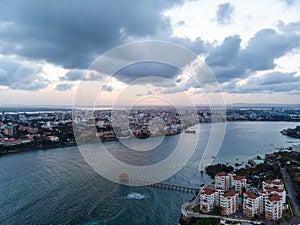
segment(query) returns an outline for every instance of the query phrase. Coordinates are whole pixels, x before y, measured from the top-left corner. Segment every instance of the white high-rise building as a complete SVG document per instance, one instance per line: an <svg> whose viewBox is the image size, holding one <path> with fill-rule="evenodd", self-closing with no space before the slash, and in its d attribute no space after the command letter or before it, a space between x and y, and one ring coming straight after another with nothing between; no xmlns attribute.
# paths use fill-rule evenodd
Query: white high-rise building
<svg viewBox="0 0 300 225"><path fill-rule="evenodd" d="M220 200L221 214L224 215L230 215L234 213L238 210L238 193L231 189L231 190L227 191L229 192L222 194Z"/></svg>
<svg viewBox="0 0 300 225"><path fill-rule="evenodd" d="M257 195L254 193L250 191L248 191L243 194L243 213L247 216L251 218L256 214L259 215L261 212L261 204L264 204L261 202L262 196Z"/></svg>
<svg viewBox="0 0 300 225"><path fill-rule="evenodd" d="M242 193L243 188L246 188L246 184L247 180L246 177L242 176L234 176L232 182L232 186L231 186L234 190L240 194Z"/></svg>
<svg viewBox="0 0 300 225"><path fill-rule="evenodd" d="M215 193L210 188L206 187L207 188L202 189L200 195L200 209L205 213L207 213L213 210L215 206Z"/></svg>
<svg viewBox="0 0 300 225"><path fill-rule="evenodd" d="M281 197L278 195L275 194L270 196L266 199L265 206L265 217L266 219L275 220L280 219L282 216L283 210L283 206L281 201Z"/></svg>
<svg viewBox="0 0 300 225"><path fill-rule="evenodd" d="M215 177L215 188L218 189L216 188L221 188L225 191L228 191L230 188L230 176L226 175L228 174L224 172L219 172L221 173L217 173Z"/></svg>

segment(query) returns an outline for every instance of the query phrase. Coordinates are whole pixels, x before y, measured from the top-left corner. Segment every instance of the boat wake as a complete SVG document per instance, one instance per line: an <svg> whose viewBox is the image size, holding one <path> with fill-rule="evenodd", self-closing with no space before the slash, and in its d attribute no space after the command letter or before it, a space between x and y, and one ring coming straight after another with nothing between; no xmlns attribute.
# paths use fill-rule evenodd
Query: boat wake
<svg viewBox="0 0 300 225"><path fill-rule="evenodd" d="M140 200L146 198L146 196L142 194L135 192L131 192L133 193L130 193L127 195L127 199L135 199Z"/></svg>

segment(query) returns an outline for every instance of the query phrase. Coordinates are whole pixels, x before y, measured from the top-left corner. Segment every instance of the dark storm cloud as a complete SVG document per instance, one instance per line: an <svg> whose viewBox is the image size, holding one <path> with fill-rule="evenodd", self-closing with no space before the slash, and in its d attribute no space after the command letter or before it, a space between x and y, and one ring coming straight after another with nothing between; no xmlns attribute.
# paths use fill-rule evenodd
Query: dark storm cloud
<svg viewBox="0 0 300 225"><path fill-rule="evenodd" d="M157 86L162 85L164 84L160 84L161 80L154 78L150 80L148 79L144 79L144 78L156 76L157 77L161 77L167 79L171 79L173 78L181 72L181 70L171 65L165 64L166 63L152 62L142 62L138 63L135 63L121 69L115 74L112 76L114 77L121 81L125 83L130 83L134 81L136 81L136 83L144 84L150 82L148 81L153 81Z"/></svg>
<svg viewBox="0 0 300 225"><path fill-rule="evenodd" d="M0 8L0 22L5 25L0 27L0 41L11 47L0 48L2 54L17 54L32 59L41 59L69 68L86 68L95 56L120 44L125 42L128 37L146 37L160 35L169 36L171 32L171 28L169 19L163 16L162 12L168 8L180 3L172 1L114 1L104 0L100 1L96 0L85 1L79 0L70 1L66 0L58 1L52 1L48 0L44 1L34 0L24 1L20 0L15 1L3 0L0 3L3 7Z"/></svg>
<svg viewBox="0 0 300 225"><path fill-rule="evenodd" d="M0 0L0 29L0 54L5 55L0 60L0 85L13 89L36 90L46 87L49 83L42 75L42 68L33 64L29 65L13 59L4 64L5 56L10 55L15 55L27 61L44 61L72 69L59 79L63 83L58 85L56 89L69 89L67 84L81 80L97 80L103 78L103 74L91 71L87 74L85 70L96 57L118 45L137 40L158 39L175 43L186 47L198 54L206 57L205 61L215 74L218 81L228 85L237 80L249 77L258 71L271 70L275 68L275 60L294 50L300 46L299 22L287 24L279 22L277 31L270 29L263 29L257 32L248 42L244 48L241 47L241 38L237 35L231 36L224 39L223 43L217 46L213 43L204 42L200 37L194 40L174 37L170 38L172 31L170 19L163 16L163 12L177 4L182 4L182 1L167 1L151 0L141 1L137 0L127 1L92 0L88 1L78 0L45 1L35 0L22 1ZM140 83L151 83L158 87L174 87L175 81L182 84L181 80L177 77L180 72L177 68L157 63L138 63L119 70L114 76L119 80L128 84L136 79L151 76L157 76L162 77L173 82L161 82L161 79L140 79ZM234 10L234 6L228 3L218 5L216 19L219 24L224 25L231 23ZM186 81L183 86L184 90L193 85ZM264 82L270 82L278 76L273 74L272 78ZM296 1L285 0L288 5ZM185 21L181 21L176 26L182 26ZM161 51L160 54L168 55L170 53ZM262 81L259 81L259 85L267 85ZM290 75L283 79L293 79ZM113 91L108 86L106 91Z"/></svg>
<svg viewBox="0 0 300 225"><path fill-rule="evenodd" d="M234 8L235 9L233 5L229 3L222 3L224 4L219 4L216 13L216 20L218 24L223 25L227 25L231 23L232 23L232 16L234 12Z"/></svg>
<svg viewBox="0 0 300 225"><path fill-rule="evenodd" d="M108 56L104 56L103 55L101 59L105 61L104 66L98 65L97 62L97 59L90 69L94 70L95 73L86 73L86 71L82 69L73 69L67 72L61 79L62 81L66 80L70 81L87 80L98 80L103 78L100 73L105 74L110 77L109 71L110 65L114 65L121 62L126 65L128 63L129 65L121 69L112 76L115 77L119 80L125 83L129 83L137 79L152 76L156 76L168 79L174 78L178 74L180 70L171 65L166 64L158 62L139 62L137 59L137 63L132 63L130 59L137 56L140 54L142 59L144 55L149 53L144 52L144 48L138 49L137 47L133 49L129 48L124 52L120 53L112 58ZM187 48L192 51L191 55L195 55L199 54L202 55L207 53L212 46L211 44L203 41L202 39L198 38L192 41L192 40L185 38L181 38L173 37L167 40L173 43ZM152 49L150 50L161 56L170 56L171 53L166 49ZM162 46L165 40L161 42ZM182 60L179 58L178 60L181 62Z"/></svg>
<svg viewBox="0 0 300 225"><path fill-rule="evenodd" d="M4 58L0 58L0 85L5 86L11 89L26 90L38 90L46 87L50 82L42 76L42 68L38 66L34 66L20 63L19 61L11 58L7 58L3 57Z"/></svg>
<svg viewBox="0 0 300 225"><path fill-rule="evenodd" d="M270 70L275 68L276 65L274 60L283 56L287 53L299 47L300 45L300 35L293 32L279 33L271 29L262 29L255 34L248 42L245 48L241 48L240 44L241 40L238 36L226 37L223 43L210 52L205 61L215 74L218 81L222 83L229 81L235 78L244 78L258 71Z"/></svg>

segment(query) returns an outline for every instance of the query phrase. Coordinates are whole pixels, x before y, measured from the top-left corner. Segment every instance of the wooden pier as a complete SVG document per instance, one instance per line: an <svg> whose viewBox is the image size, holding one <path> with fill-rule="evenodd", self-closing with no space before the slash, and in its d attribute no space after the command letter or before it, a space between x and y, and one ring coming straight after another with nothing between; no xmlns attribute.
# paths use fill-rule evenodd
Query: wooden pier
<svg viewBox="0 0 300 225"><path fill-rule="evenodd" d="M120 177L120 183L127 185L142 186L146 186L158 188L163 189L178 191L188 193L196 194L199 192L199 188L186 187L184 186L171 184L165 183L156 183L149 181L142 180L131 178L127 175L129 174L121 174Z"/></svg>

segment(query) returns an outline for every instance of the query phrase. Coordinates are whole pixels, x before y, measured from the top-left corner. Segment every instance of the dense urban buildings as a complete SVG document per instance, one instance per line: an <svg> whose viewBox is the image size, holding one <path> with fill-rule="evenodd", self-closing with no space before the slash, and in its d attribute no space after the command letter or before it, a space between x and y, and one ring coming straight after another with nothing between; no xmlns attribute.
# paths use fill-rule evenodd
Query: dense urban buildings
<svg viewBox="0 0 300 225"><path fill-rule="evenodd" d="M199 106L194 109L184 107L177 109L171 107L155 106L139 106L128 110L120 109L116 110L108 109L91 110L79 109L73 112L68 109L40 109L36 111L31 111L30 108L19 108L19 111L13 110L3 107L0 116L0 148L2 153L12 152L23 150L30 146L31 149L45 148L59 144L72 145L76 144L73 131L73 128L80 133L81 138L88 141L89 136L93 136L95 132L90 129L91 126L96 128L96 135L102 140L106 141L115 140L119 138L133 138L131 137L146 138L151 136L166 135L175 135L181 133L183 129L187 132L193 132L185 129L197 123L207 123L212 122L212 116L208 107L203 106ZM227 108L226 117L225 119L220 111L220 116L214 116L214 122L223 121L300 121L300 110L296 107L252 107L248 106L238 107L236 106ZM239 177L231 179L220 176L217 180L226 192L234 182L234 190L240 193L245 185L245 180ZM289 129L282 131L283 134L293 136L299 134L298 127L294 129Z"/></svg>

